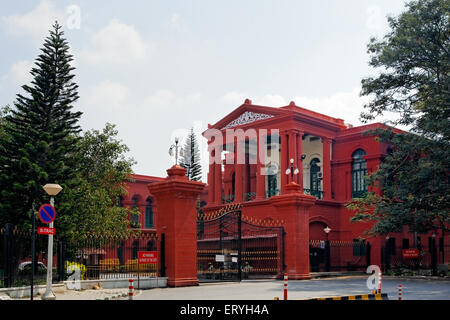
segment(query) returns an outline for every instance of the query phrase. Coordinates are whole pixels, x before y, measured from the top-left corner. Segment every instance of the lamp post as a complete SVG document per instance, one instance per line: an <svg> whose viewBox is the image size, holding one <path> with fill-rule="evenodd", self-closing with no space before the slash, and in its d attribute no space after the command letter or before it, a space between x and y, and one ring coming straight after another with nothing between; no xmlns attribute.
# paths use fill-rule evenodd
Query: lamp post
<svg viewBox="0 0 450 320"><path fill-rule="evenodd" d="M44 300L54 300L57 298L52 291L51 287L52 283L52 275L53 253L53 235L50 234L48 241L48 248L47 271L47 277L46 290L42 298ZM62 189L61 185L55 184L46 184L43 188L48 195L50 195L50 205L54 207L54 198ZM50 228L54 228L54 222L51 222L49 226Z"/></svg>
<svg viewBox="0 0 450 320"><path fill-rule="evenodd" d="M182 157L184 154L182 148L178 145L179 141L179 139L177 136L175 139L175 144L171 145L169 149L169 155L171 156L175 156L175 165L178 165L178 155Z"/></svg>
<svg viewBox="0 0 450 320"><path fill-rule="evenodd" d="M295 167L294 166L294 160L292 157L290 160L290 169L289 167L286 171L286 175L291 176L291 184L293 181L293 177L295 173L296 176L299 172L299 169Z"/></svg>
<svg viewBox="0 0 450 320"><path fill-rule="evenodd" d="M327 226L328 227L324 228L324 232L326 233L325 252L326 258L326 262L325 269L326 267L326 272L330 272L330 249L329 236L329 232L332 230Z"/></svg>
<svg viewBox="0 0 450 320"><path fill-rule="evenodd" d="M431 250L431 262L432 274L433 276L437 275L437 259L436 240L436 235L433 231L432 235Z"/></svg>
<svg viewBox="0 0 450 320"><path fill-rule="evenodd" d="M390 257L391 253L390 242L389 240L390 238L387 234L386 238L385 247L385 272L388 272L390 267Z"/></svg>

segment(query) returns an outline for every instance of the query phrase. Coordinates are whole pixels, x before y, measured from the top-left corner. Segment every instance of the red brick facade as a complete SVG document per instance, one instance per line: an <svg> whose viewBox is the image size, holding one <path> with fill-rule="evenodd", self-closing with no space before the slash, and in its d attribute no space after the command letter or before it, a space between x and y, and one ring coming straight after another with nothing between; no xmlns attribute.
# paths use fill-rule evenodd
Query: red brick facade
<svg viewBox="0 0 450 320"><path fill-rule="evenodd" d="M362 238L372 246L370 257L371 264L382 264L381 249L386 241L384 237L370 237L363 233L372 226L366 223L350 223L353 214L344 205L360 192L368 190L361 186L363 173L375 172L388 151L388 145L379 142L372 136L362 134L366 131L384 126L379 123L356 127L345 124L344 120L331 117L299 107L292 103L286 107L276 108L254 105L247 99L244 104L213 125L209 125L204 135L208 140L210 159L220 159L214 163L210 162L208 170L208 187L201 197L206 213L218 210L228 203L237 202L243 204L242 212L244 216L263 220L267 218L283 221L287 235L285 239L286 257L288 268L295 266L293 273L298 273L298 278L305 278L309 271L308 240L325 240L326 236L324 229L327 225L331 229L328 240L336 242L343 241L351 242L356 239ZM147 198L150 194L146 186L155 182L162 182L162 178L134 175L136 182L129 184L129 194L123 201L124 205L132 205L135 198L140 211L144 212ZM278 173L271 176L261 174L261 170L269 164L259 152L261 146L268 150L268 142L266 136L259 134L265 130L268 136L273 129L279 132L279 143ZM248 161L251 156L248 148L243 157L244 163L237 161L239 155L235 147L255 139L257 162ZM254 130L256 136L232 137L234 146L229 148L230 141L225 139L227 130ZM413 243L413 235L405 232L400 234L390 234L390 238L396 238L396 244L401 245L407 238L411 247ZM223 134L223 140L212 139L210 132L215 129ZM298 168L298 174L293 175L284 173L290 166L293 158L292 169ZM294 182L298 192L293 196L292 188L287 188L289 182ZM158 218L157 203L153 201L156 226ZM141 224L145 225L145 214L140 217ZM432 235L421 235L423 239ZM307 197L303 193L313 195ZM443 237L437 233L437 238Z"/></svg>

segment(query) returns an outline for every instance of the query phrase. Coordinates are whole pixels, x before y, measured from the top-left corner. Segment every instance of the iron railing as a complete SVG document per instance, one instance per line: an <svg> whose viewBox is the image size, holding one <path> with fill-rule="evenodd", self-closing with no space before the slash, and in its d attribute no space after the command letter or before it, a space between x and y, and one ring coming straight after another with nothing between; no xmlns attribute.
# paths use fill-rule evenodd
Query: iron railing
<svg viewBox="0 0 450 320"><path fill-rule="evenodd" d="M280 194L280 189L270 189L266 191L266 198L271 198L269 197L275 196Z"/></svg>
<svg viewBox="0 0 450 320"><path fill-rule="evenodd" d="M144 233L134 232L131 236L126 238L99 234L78 236L71 240L67 240L55 237L53 250L54 254L52 266L53 284L66 280L70 275L71 266L76 265L80 271L81 280L94 280L128 278L132 276L153 277L157 275L157 264L138 264L138 251L156 251L157 245L157 238L155 233ZM27 286L31 284L32 267L31 242L31 231L20 231L10 225L0 230L0 287L16 287ZM36 235L35 245L36 261L33 284L46 284L48 236Z"/></svg>
<svg viewBox="0 0 450 320"><path fill-rule="evenodd" d="M223 195L222 198L222 204L224 204L231 203L235 201L235 195L233 194L231 195Z"/></svg>
<svg viewBox="0 0 450 320"><path fill-rule="evenodd" d="M324 192L319 190L314 190L306 188L303 189L304 194L315 196L318 199L323 199L323 196Z"/></svg>
<svg viewBox="0 0 450 320"><path fill-rule="evenodd" d="M254 200L256 197L256 192L250 192L248 193L244 193L244 201L247 202Z"/></svg>

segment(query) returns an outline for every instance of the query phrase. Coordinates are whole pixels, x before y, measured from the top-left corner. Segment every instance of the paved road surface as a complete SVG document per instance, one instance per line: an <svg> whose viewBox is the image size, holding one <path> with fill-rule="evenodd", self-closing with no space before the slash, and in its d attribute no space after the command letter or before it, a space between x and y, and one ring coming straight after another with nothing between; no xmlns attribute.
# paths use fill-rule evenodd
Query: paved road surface
<svg viewBox="0 0 450 320"><path fill-rule="evenodd" d="M169 288L162 288L145 290L141 290L135 297L136 300L226 300L230 299L235 300L272 300L276 297L283 298L283 281L244 281L240 283L230 283L202 284L197 287ZM370 293L366 286L367 276L355 277L331 278L296 281L289 281L288 290L288 299L306 299L318 297L328 297L332 296L366 294ZM396 279L389 279L385 278L382 282L383 288L382 292L388 294L389 299L396 300L398 295L397 288L398 284L402 284L403 288L403 300L450 300L450 281L409 279L400 281Z"/></svg>

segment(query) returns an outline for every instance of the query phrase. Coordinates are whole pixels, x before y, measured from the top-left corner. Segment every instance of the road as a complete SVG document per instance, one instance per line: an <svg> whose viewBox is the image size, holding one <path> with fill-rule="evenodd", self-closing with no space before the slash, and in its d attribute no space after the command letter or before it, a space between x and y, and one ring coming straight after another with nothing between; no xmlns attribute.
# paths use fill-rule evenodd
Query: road
<svg viewBox="0 0 450 320"><path fill-rule="evenodd" d="M225 283L205 284L195 287L169 288L161 288L145 290L141 290L133 299L138 300L258 300L272 300L276 297L283 298L283 281L250 281L252 280L239 283ZM309 299L319 297L329 297L333 296L367 294L370 292L366 284L367 276L353 276L351 277L331 278L295 281L289 281L288 286L288 299ZM406 279L399 280L392 278L384 278L382 282L382 292L387 293L390 300L397 300L398 294L397 288L398 284L402 284L403 288L403 300L450 300L450 281L438 280Z"/></svg>

